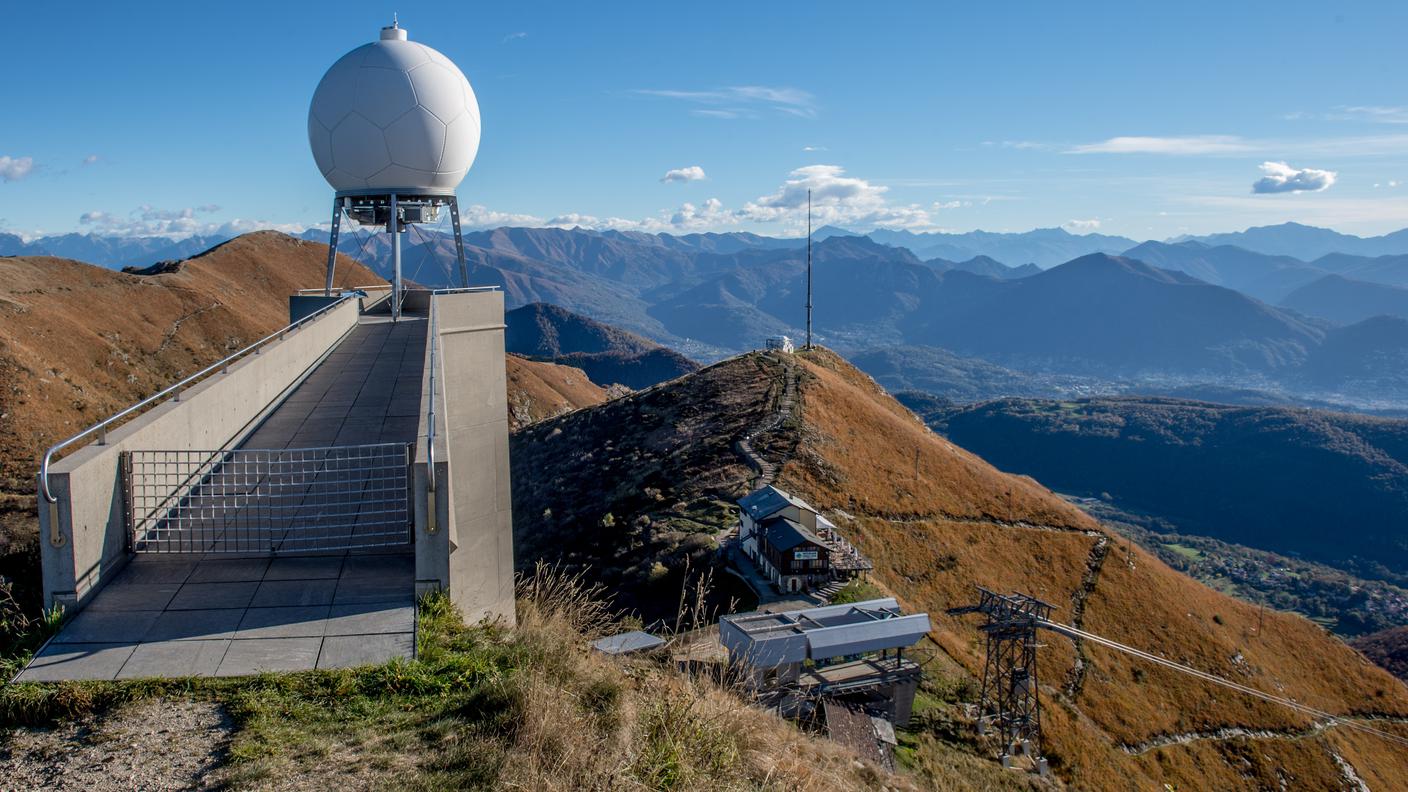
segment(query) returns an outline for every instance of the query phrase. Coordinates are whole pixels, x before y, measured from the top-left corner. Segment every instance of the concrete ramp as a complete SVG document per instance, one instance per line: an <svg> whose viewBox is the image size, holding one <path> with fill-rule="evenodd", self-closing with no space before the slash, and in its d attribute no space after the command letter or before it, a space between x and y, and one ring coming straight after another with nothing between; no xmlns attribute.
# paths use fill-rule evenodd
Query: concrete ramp
<svg viewBox="0 0 1408 792"><path fill-rule="evenodd" d="M244 674L350 666L414 655L415 596L445 590L467 620L514 620L502 294L484 289L420 296L428 315L404 314L399 321L358 313L354 301L338 300L205 372L220 372L173 386L174 396L119 426L106 421L69 440L96 438L40 474L42 549L46 605L62 605L70 619L16 679L23 681Z"/></svg>
<svg viewBox="0 0 1408 792"><path fill-rule="evenodd" d="M372 548L408 548L411 541L410 462L417 435L427 321L409 316L398 322L363 316L357 326L237 448L226 450L132 450L125 455L125 484L132 548L136 553L323 553Z"/></svg>

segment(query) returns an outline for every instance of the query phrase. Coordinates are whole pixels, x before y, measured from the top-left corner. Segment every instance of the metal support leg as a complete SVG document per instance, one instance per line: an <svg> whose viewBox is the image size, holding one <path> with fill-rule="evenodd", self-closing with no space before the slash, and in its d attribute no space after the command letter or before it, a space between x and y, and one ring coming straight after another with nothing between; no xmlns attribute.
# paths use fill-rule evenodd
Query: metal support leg
<svg viewBox="0 0 1408 792"><path fill-rule="evenodd" d="M468 287L467 269L462 236L457 196L453 196L450 201L451 217L456 248L461 287Z"/></svg>
<svg viewBox="0 0 1408 792"><path fill-rule="evenodd" d="M393 257L393 282L392 303L391 307L393 322L399 321L401 310L402 284L402 263L398 195L393 192L390 196L390 214L387 225L388 230L391 234L391 238Z"/></svg>
<svg viewBox="0 0 1408 792"><path fill-rule="evenodd" d="M325 296L330 297L333 286L336 260L339 238L341 211L339 200L334 197L332 220L329 243L329 252L326 275Z"/></svg>

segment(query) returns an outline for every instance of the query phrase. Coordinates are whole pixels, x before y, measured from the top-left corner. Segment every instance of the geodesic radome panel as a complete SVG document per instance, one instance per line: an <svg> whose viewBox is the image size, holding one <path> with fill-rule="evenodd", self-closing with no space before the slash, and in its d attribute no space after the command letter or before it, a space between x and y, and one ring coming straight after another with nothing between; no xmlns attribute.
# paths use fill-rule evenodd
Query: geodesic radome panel
<svg viewBox="0 0 1408 792"><path fill-rule="evenodd" d="M432 48L404 39L383 39L350 51L329 69L315 90L308 117L309 141L317 166L327 181L337 192L378 190L412 193L451 194L475 160L480 136L479 108L471 85L453 62Z"/></svg>

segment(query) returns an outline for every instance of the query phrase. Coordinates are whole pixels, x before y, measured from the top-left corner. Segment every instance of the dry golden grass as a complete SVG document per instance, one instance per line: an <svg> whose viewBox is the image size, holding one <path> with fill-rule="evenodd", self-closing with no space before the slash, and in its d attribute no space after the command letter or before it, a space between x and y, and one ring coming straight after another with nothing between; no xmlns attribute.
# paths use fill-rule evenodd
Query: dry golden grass
<svg viewBox="0 0 1408 792"><path fill-rule="evenodd" d="M583 371L574 367L532 360L511 354L506 359L510 429L515 430L544 419L557 416L572 410L601 403L607 399L606 390L592 382Z"/></svg>
<svg viewBox="0 0 1408 792"><path fill-rule="evenodd" d="M73 261L46 257L0 258L0 492L9 497L0 505L5 531L0 541L22 539L33 530L34 473L44 448L287 324L287 296L300 288L322 286L328 248L274 232L256 232L238 238L183 263L178 272L148 276L131 275ZM385 282L361 265L345 257L339 259L337 285L369 285Z"/></svg>
<svg viewBox="0 0 1408 792"><path fill-rule="evenodd" d="M837 521L875 562L878 580L912 607L928 609L935 620L934 642L971 674L981 673L982 652L976 617L954 619L941 611L973 600L972 584L1033 594L1057 605L1056 620L1069 620L1100 528L1093 520L1029 479L1005 474L930 432L861 373L824 349L802 355L801 444L782 472L782 483L820 507L847 513ZM1049 634L1040 667L1047 699L1047 751L1059 776L1083 789L1157 788L1168 782L1180 789L1277 789L1283 779L1298 789L1338 788L1345 780L1329 746L1348 740L1340 754L1355 767L1373 768L1383 788L1408 788L1408 768L1400 747L1340 729L1301 739L1202 739L1132 755L1124 748L1187 732L1210 732L1227 727L1295 733L1312 724L1294 712L1099 648L1086 649L1090 670L1074 702L1058 693L1076 657L1070 640ZM1264 634L1256 637L1256 608L1208 589L1137 549L1128 555L1116 539L1086 602L1083 625L1088 630L1328 711L1408 717L1408 688L1305 619L1287 614L1267 614Z"/></svg>
<svg viewBox="0 0 1408 792"><path fill-rule="evenodd" d="M519 622L512 639L525 647L531 660L520 672L520 711L495 788L531 790L635 789L706 790L855 790L914 789L910 782L861 761L845 747L796 730L789 723L752 706L712 681L684 676L671 669L663 658L610 658L587 651L586 641L615 628L597 591L581 584L581 578L538 567L520 589Z"/></svg>

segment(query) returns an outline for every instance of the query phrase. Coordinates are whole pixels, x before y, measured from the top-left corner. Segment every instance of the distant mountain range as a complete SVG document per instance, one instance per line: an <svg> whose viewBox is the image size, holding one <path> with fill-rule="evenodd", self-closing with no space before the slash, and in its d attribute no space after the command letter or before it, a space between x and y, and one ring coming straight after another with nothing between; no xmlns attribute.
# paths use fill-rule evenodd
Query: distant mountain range
<svg viewBox="0 0 1408 792"><path fill-rule="evenodd" d="M1212 246L1192 240L1178 243L1147 242L1127 250L1122 254L1160 268L1180 271L1212 284L1229 287L1270 303L1279 303L1293 292L1332 274L1356 281L1408 287L1408 255L1371 257L1342 254L1326 255L1309 262L1288 256L1260 253L1229 245Z"/></svg>
<svg viewBox="0 0 1408 792"><path fill-rule="evenodd" d="M43 237L27 242L15 235L0 233L0 256L50 256L80 261L112 269L121 269L128 266L143 267L163 260L183 260L230 239L229 235L207 236L192 236L177 240L165 237L123 237L73 233Z"/></svg>
<svg viewBox="0 0 1408 792"><path fill-rule="evenodd" d="M891 375L891 381L908 389L947 383L938 391L951 399L989 395L1005 381L1011 394L1104 393L1151 387L1161 392L1189 386L1264 391L1288 400L1355 404L1374 409L1399 409L1408 402L1408 378L1385 366L1408 358L1408 338L1394 321L1374 321L1379 313L1408 319L1408 254L1365 255L1336 253L1305 259L1197 240L1134 244L1132 240L1048 229L1020 234L875 232L862 236L826 226L812 244L815 338ZM464 235L469 282L503 287L510 309L544 302L625 330L704 362L760 346L768 336L805 334L806 259L804 239L778 239L743 233L674 235L558 228L498 228ZM404 238L403 271L408 279L431 287L459 283L452 237L417 227ZM87 245L98 260L141 263L143 256L165 255L153 241L71 236L21 242L12 236L0 240L4 246ZM365 259L378 274L390 275L387 235L360 228L342 236L340 251ZM1302 225L1249 229L1239 241L1266 245L1281 236L1328 238ZM1407 238L1393 233L1354 245L1375 254ZM652 379L595 371L593 380L640 386ZM983 245L1037 261L1025 262L974 251ZM1078 249L1087 252L1043 270L1037 264ZM320 242L323 232L309 229L301 237ZM1121 248L1121 255L1087 249Z"/></svg>
<svg viewBox="0 0 1408 792"><path fill-rule="evenodd" d="M546 303L535 303L506 312L506 351L533 359L579 368L595 383L602 385L621 384L634 389L645 388L699 369L699 365L680 354L639 336Z"/></svg>
<svg viewBox="0 0 1408 792"><path fill-rule="evenodd" d="M1196 241L1209 246L1230 245L1270 255L1290 256L1304 260L1311 260L1335 253L1370 257L1408 254L1408 228L1381 236L1365 238L1321 228L1289 222L1283 224L1250 228L1246 231L1174 238L1171 242Z"/></svg>
<svg viewBox="0 0 1408 792"><path fill-rule="evenodd" d="M1123 237L1096 234L1076 235L1059 228L1048 228L1019 233L999 233L975 231L958 234L879 230L871 232L867 236L880 243L909 249L922 258L941 258L951 260L961 260L979 256L986 256L1013 265L1032 263L1044 269L1090 253L1118 253L1135 245L1137 241Z"/></svg>
<svg viewBox="0 0 1408 792"><path fill-rule="evenodd" d="M947 262L968 262L976 258L987 258L1012 268L1030 263L1046 269L1093 252L1124 254L1142 242L1117 235L1073 234L1059 227L1008 233L977 231L958 233L927 233L883 229L862 233L825 225L814 232L814 242L834 236L866 236L882 244L908 249L921 259L941 259ZM748 249L775 249L801 247L803 239L769 237L746 232L698 233L679 235L607 230L505 228L465 233L465 241L470 245L547 261L579 253L609 253L615 245L628 244L633 250L654 249L660 254L736 253ZM1361 237L1292 222L1237 232L1172 238L1163 244L1195 242L1208 247L1233 246L1253 253L1294 258L1304 263L1339 254L1356 259L1408 255L1408 229L1376 237ZM71 233L38 237L27 242L18 236L0 232L0 255L56 255L109 267L144 266L161 260L185 258L231 236L227 235L199 236L178 240L162 237L129 237ZM345 228L340 251L351 254L364 248L387 252L388 244L383 231ZM525 240L525 232L559 231L579 237L577 244L538 246L536 240ZM326 230L311 228L297 236L312 241L326 241ZM1316 262L1323 270L1344 274L1347 267L1329 262ZM414 234L407 237L407 260L419 243ZM446 235L428 232L427 239Z"/></svg>
<svg viewBox="0 0 1408 792"><path fill-rule="evenodd" d="M1320 317L1342 325L1352 324L1380 315L1408 317L1408 288L1358 280L1331 273L1305 285L1288 294L1279 304L1310 316Z"/></svg>

